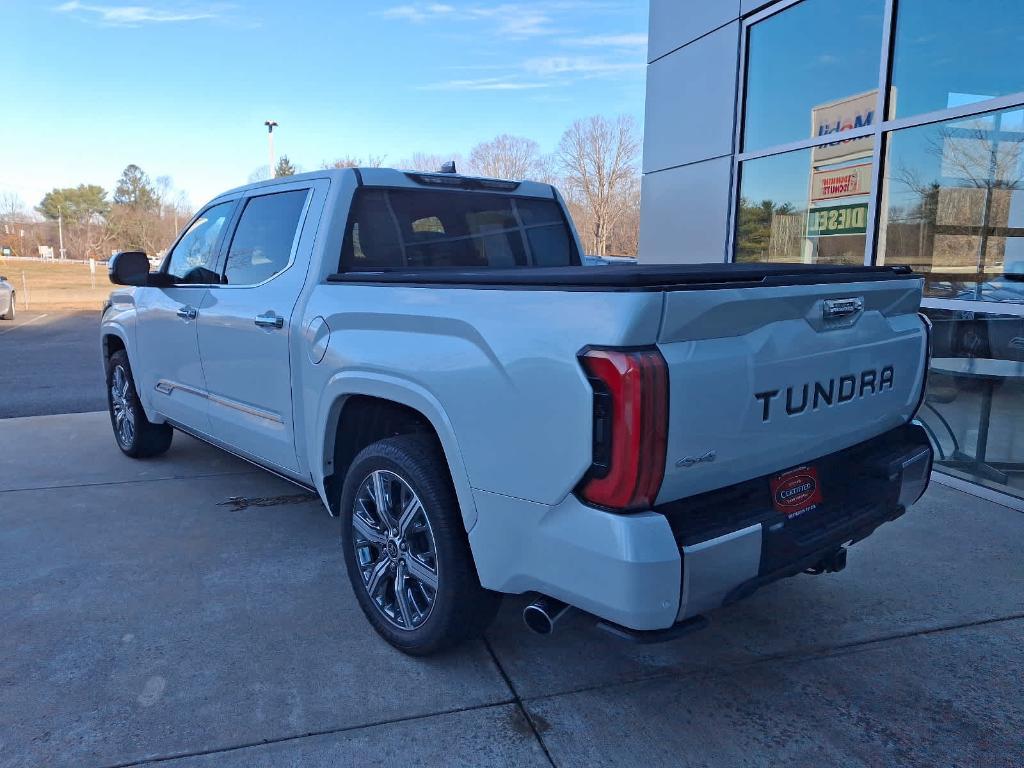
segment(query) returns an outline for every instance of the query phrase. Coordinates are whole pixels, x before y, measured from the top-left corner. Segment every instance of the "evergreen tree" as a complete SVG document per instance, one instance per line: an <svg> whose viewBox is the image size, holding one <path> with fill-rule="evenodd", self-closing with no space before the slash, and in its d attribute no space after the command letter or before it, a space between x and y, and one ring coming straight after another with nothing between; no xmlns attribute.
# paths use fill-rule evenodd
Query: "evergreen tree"
<svg viewBox="0 0 1024 768"><path fill-rule="evenodd" d="M146 211L156 210L159 204L159 199L153 186L147 174L135 164L130 164L123 171L114 194L114 203Z"/></svg>
<svg viewBox="0 0 1024 768"><path fill-rule="evenodd" d="M42 199L36 210L49 220L57 220L59 216L66 222L86 222L95 215L104 216L110 211L110 203L106 198L107 192L101 186L81 184L73 188L56 188L46 194Z"/></svg>
<svg viewBox="0 0 1024 768"><path fill-rule="evenodd" d="M283 177L295 175L297 171L296 167L292 164L287 155L282 155L279 159L274 170L274 178Z"/></svg>

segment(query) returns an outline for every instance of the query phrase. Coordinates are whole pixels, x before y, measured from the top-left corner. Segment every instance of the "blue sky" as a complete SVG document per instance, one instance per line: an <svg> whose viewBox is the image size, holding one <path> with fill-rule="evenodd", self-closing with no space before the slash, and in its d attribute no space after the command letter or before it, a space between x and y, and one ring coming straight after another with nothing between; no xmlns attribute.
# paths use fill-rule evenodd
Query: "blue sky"
<svg viewBox="0 0 1024 768"><path fill-rule="evenodd" d="M277 119L276 149L309 170L343 155L382 155L394 163L415 153L466 154L473 144L505 132L537 139L545 151L553 151L562 132L574 119L593 114L630 114L643 121L647 0L380 0L373 2L314 0L226 2L215 0L0 0L5 107L0 137L0 192L14 191L31 207L52 187L92 183L112 189L124 165L135 162L154 178L167 174L196 206L224 189L246 182L250 174L267 160L265 119Z"/></svg>

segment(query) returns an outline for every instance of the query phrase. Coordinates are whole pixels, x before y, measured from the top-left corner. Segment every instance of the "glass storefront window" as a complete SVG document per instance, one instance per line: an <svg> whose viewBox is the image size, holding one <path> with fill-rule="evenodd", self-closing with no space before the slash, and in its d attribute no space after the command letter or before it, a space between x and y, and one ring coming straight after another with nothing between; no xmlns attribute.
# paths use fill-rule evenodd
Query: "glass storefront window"
<svg viewBox="0 0 1024 768"><path fill-rule="evenodd" d="M1024 38L1024 0L802 0L766 17L748 22L742 136L734 240L734 261L861 264L869 251L873 263L908 265L925 277L924 311L934 324L930 379L920 417L936 448L937 470L1024 499L1024 70L1016 65L1015 54ZM879 65L891 42L891 81L879 84ZM925 125L898 129L889 120L926 115ZM879 87L888 88L888 115L875 115ZM890 40L881 39L885 9L895 9ZM814 139L830 143L782 153L784 145ZM1012 108L985 112L993 98L1012 96ZM952 120L942 111L970 106L978 113ZM860 129L868 135L844 140L843 132ZM882 139L879 170L872 151ZM876 232L877 248L867 242L867 231Z"/></svg>
<svg viewBox="0 0 1024 768"><path fill-rule="evenodd" d="M1024 317L1007 314L986 314L963 310L925 309L933 324L932 364L926 396L919 418L929 433L936 451L936 467L944 472L1007 493L1024 496L1024 342Z"/></svg>
<svg viewBox="0 0 1024 768"><path fill-rule="evenodd" d="M926 296L954 299L1024 303L1024 202L1024 109L1007 111L907 129L891 134L883 190L883 207L877 260L883 264L905 264L926 275Z"/></svg>
<svg viewBox="0 0 1024 768"><path fill-rule="evenodd" d="M847 142L844 154L836 154L837 147L829 145L746 161L741 166L741 198L737 214L736 243L736 260L742 262L774 262L840 264L862 264L864 260L871 184L872 138L865 142Z"/></svg>
<svg viewBox="0 0 1024 768"><path fill-rule="evenodd" d="M884 0L806 0L752 26L748 38L747 92L745 108L743 149L749 151L873 124L878 87L884 7Z"/></svg>
<svg viewBox="0 0 1024 768"><path fill-rule="evenodd" d="M961 106L1008 94L1024 91L1024 71L1015 60L1024 36L1024 3L1017 0L899 0L893 66L893 92L889 116L901 117Z"/></svg>

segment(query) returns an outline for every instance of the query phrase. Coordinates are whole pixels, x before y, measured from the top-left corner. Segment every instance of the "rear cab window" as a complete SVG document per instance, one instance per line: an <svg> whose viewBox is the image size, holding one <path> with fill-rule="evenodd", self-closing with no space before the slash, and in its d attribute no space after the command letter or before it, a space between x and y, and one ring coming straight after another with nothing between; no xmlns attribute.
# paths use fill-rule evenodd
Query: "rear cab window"
<svg viewBox="0 0 1024 768"><path fill-rule="evenodd" d="M362 187L354 198L340 262L340 272L378 271L429 268L493 268L498 269L580 265L580 258L571 231L558 201L479 192Z"/></svg>

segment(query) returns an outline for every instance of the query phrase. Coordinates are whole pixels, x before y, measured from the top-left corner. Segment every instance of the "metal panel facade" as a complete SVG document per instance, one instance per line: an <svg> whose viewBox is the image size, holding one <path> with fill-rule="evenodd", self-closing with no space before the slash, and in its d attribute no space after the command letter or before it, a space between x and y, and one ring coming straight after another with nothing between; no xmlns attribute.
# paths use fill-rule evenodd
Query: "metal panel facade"
<svg viewBox="0 0 1024 768"><path fill-rule="evenodd" d="M650 27L648 60L653 61L710 32L738 18L739 14L739 0L650 0Z"/></svg>
<svg viewBox="0 0 1024 768"><path fill-rule="evenodd" d="M738 64L739 26L738 20L649 65L647 83L647 110L645 128L644 171L648 173L730 154L733 146L733 124L735 108L735 92Z"/></svg>
<svg viewBox="0 0 1024 768"><path fill-rule="evenodd" d="M740 0L651 0L649 58L644 153L644 177L639 256L642 263L694 263L725 260L730 216L730 198L740 44Z"/></svg>
<svg viewBox="0 0 1024 768"><path fill-rule="evenodd" d="M724 261L726 256L732 164L731 156L727 156L645 175L643 182L643 207L639 249L642 263L695 263Z"/></svg>

